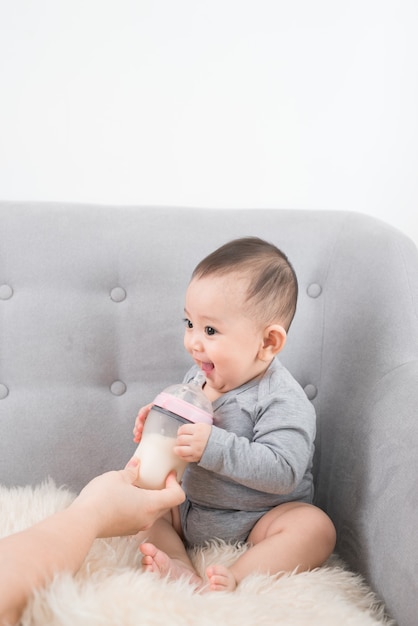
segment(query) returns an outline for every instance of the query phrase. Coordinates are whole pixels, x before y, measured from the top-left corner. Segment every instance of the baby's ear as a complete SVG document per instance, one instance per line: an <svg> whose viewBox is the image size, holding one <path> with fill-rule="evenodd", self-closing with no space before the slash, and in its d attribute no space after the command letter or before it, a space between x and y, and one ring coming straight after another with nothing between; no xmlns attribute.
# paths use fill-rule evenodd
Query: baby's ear
<svg viewBox="0 0 418 626"><path fill-rule="evenodd" d="M287 336L286 330L280 325L276 324L267 327L264 332L263 337L263 344L258 355L261 360L268 360L272 358L284 348Z"/></svg>

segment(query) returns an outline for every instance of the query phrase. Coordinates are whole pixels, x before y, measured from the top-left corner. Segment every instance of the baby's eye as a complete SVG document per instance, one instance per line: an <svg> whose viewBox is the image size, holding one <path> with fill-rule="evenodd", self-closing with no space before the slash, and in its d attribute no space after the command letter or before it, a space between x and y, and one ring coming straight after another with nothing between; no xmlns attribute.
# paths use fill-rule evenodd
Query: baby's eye
<svg viewBox="0 0 418 626"><path fill-rule="evenodd" d="M206 326L205 329L205 333L210 336L214 335L216 334L216 330L212 327L210 326Z"/></svg>
<svg viewBox="0 0 418 626"><path fill-rule="evenodd" d="M183 321L187 329L191 329L193 328L193 324L192 323L189 319L185 318L184 320L183 318Z"/></svg>

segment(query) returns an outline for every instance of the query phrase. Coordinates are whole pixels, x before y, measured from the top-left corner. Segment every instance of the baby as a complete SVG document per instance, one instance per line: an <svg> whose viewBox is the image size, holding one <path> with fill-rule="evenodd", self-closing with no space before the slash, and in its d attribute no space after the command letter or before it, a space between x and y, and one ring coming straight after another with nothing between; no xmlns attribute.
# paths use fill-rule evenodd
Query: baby
<svg viewBox="0 0 418 626"><path fill-rule="evenodd" d="M276 357L284 346L296 308L298 286L295 273L286 256L272 244L254 237L233 240L222 246L200 262L194 270L185 298L185 329L184 344L195 363L183 380L188 383L200 367L205 373L207 381L203 390L212 403L215 424L186 424L179 427L175 452L189 463L182 482L187 497L180 510L158 520L147 534L147 542L140 544L143 566L146 570L176 578L186 575L200 589L232 591L251 572L275 574L279 572L302 571L320 566L330 555L335 545L335 529L327 515L312 504L313 494L312 464L315 433L315 411L302 389ZM213 538L231 542L247 542L249 547L231 566L213 565L206 569L207 583L198 576L188 555L187 548L204 544ZM150 405L140 410L134 427L134 441L140 442L143 425L149 410Z"/></svg>

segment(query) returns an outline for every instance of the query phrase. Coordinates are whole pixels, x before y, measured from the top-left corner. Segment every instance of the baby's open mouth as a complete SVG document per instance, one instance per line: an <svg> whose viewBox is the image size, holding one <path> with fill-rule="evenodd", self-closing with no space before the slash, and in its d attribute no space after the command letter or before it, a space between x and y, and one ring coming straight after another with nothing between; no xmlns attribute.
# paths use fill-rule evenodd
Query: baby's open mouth
<svg viewBox="0 0 418 626"><path fill-rule="evenodd" d="M201 364L201 368L203 372L207 373L211 372L214 368L214 364L209 362L202 362Z"/></svg>

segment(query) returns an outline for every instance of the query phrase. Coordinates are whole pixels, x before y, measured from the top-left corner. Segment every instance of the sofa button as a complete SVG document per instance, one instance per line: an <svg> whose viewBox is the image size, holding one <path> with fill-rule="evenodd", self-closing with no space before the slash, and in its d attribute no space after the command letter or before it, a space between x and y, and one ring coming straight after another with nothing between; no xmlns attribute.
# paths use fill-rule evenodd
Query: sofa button
<svg viewBox="0 0 418 626"><path fill-rule="evenodd" d="M0 400L4 399L8 396L9 392L9 390L6 385L0 383Z"/></svg>
<svg viewBox="0 0 418 626"><path fill-rule="evenodd" d="M318 391L315 385L311 384L307 384L304 388L305 393L306 395L309 400L313 400L317 395Z"/></svg>
<svg viewBox="0 0 418 626"><path fill-rule="evenodd" d="M0 299L3 300L7 300L11 298L13 294L13 290L9 285L5 284L1 285L0 286Z"/></svg>
<svg viewBox="0 0 418 626"><path fill-rule="evenodd" d="M121 287L114 287L110 292L110 296L113 301L116 302L121 302L126 299L127 295L125 290Z"/></svg>
<svg viewBox="0 0 418 626"><path fill-rule="evenodd" d="M110 389L111 393L116 396L120 396L124 394L125 393L127 388L125 384L121 381L117 380L118 381L115 381L111 384Z"/></svg>
<svg viewBox="0 0 418 626"><path fill-rule="evenodd" d="M307 291L308 296L312 298L316 298L322 293L322 289L320 285L316 283L313 283L308 286Z"/></svg>

